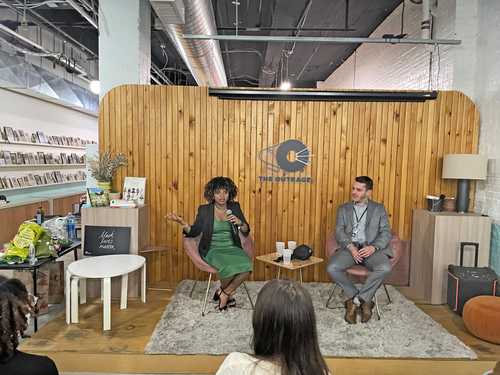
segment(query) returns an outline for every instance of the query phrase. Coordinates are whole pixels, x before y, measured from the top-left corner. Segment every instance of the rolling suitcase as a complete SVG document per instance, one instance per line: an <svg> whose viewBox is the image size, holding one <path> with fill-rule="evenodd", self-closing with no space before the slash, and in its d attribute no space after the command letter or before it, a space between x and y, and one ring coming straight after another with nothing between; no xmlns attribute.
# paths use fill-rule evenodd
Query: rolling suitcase
<svg viewBox="0 0 500 375"><path fill-rule="evenodd" d="M460 266L452 265L448 265L448 276L447 303L451 309L460 315L462 315L464 305L470 299L476 296L485 295L497 295L497 275L490 267L477 267L478 261L479 243L462 242L460 245ZM466 246L475 246L475 267L463 267L463 253Z"/></svg>

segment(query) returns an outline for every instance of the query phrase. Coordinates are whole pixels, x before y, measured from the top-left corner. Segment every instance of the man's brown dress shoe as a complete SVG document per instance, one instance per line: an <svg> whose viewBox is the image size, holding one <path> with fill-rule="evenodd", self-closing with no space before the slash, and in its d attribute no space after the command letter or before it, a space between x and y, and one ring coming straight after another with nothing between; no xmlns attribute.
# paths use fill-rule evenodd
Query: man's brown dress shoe
<svg viewBox="0 0 500 375"><path fill-rule="evenodd" d="M371 319L372 315L372 310L374 306L374 304L371 300L370 302L363 302L361 305L361 317L362 315L361 321L362 323L366 323Z"/></svg>
<svg viewBox="0 0 500 375"><path fill-rule="evenodd" d="M350 324L356 324L357 322L357 313L358 307L355 303L354 305L353 299L350 299L345 302L346 311L345 316L346 323L347 322Z"/></svg>

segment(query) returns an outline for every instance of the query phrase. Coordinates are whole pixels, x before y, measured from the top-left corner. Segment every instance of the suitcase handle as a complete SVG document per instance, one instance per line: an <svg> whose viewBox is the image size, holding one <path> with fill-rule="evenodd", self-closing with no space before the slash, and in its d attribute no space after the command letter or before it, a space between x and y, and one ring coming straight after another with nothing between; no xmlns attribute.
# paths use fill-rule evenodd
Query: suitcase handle
<svg viewBox="0 0 500 375"><path fill-rule="evenodd" d="M473 246L475 249L475 254L474 267L478 267L478 257L479 247L479 243L475 242L460 242L460 266L463 266L463 260L464 250L466 246Z"/></svg>

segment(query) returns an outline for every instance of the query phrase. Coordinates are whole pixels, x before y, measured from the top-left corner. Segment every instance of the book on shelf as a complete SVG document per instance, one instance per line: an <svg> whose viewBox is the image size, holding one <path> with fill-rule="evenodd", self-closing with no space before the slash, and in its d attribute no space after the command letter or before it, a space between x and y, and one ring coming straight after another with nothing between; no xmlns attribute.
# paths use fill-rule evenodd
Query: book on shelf
<svg viewBox="0 0 500 375"><path fill-rule="evenodd" d="M107 192L102 189L98 188L87 188L87 191L92 208L93 207L99 207L108 206L109 204L109 196Z"/></svg>
<svg viewBox="0 0 500 375"><path fill-rule="evenodd" d="M41 131L36 131L32 133L19 129L14 128L10 126L0 126L0 140L7 142L14 143L18 142L25 143L29 143L44 144L58 146L81 147L85 146L87 144L95 144L96 141L86 140L76 137L66 136L48 135Z"/></svg>
<svg viewBox="0 0 500 375"><path fill-rule="evenodd" d="M124 181L123 194L123 199L127 201L133 201L138 204L143 205L145 201L145 195L146 177L125 177Z"/></svg>
<svg viewBox="0 0 500 375"><path fill-rule="evenodd" d="M3 157L5 160L5 164L9 165L12 164L11 155L9 151L3 151Z"/></svg>
<svg viewBox="0 0 500 375"><path fill-rule="evenodd" d="M14 137L13 128L9 127L4 127L5 130L6 140L10 142L14 142L15 141Z"/></svg>

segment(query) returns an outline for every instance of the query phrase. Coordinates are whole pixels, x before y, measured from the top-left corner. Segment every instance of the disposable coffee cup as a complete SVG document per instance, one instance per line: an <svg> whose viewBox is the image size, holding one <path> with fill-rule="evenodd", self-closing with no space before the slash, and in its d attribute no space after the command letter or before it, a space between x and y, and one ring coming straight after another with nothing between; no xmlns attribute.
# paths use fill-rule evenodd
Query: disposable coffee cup
<svg viewBox="0 0 500 375"><path fill-rule="evenodd" d="M296 241L290 241L286 242L288 243L288 249L293 250L291 251L295 250L296 246L297 248L297 244Z"/></svg>
<svg viewBox="0 0 500 375"><path fill-rule="evenodd" d="M291 263L291 259L293 252L293 250L289 249L284 249L283 252L283 263L285 264L289 264Z"/></svg>
<svg viewBox="0 0 500 375"><path fill-rule="evenodd" d="M276 252L281 256L283 255L283 251L285 248L285 242L276 242Z"/></svg>

